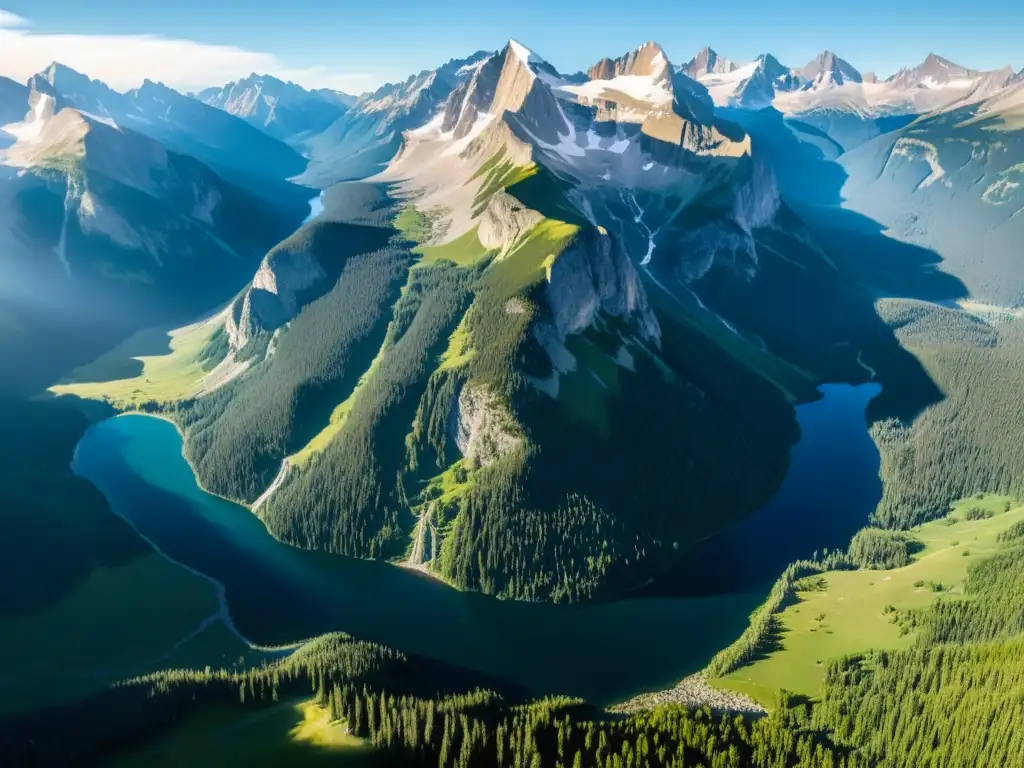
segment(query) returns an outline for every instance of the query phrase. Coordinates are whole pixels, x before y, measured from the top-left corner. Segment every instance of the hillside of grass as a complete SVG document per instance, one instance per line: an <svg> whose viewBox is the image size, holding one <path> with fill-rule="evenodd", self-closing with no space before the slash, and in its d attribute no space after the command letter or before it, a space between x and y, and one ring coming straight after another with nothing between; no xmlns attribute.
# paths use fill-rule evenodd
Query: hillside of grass
<svg viewBox="0 0 1024 768"><path fill-rule="evenodd" d="M912 647L919 638L902 623L900 617L932 605L937 600L964 596L964 583L971 565L1001 549L1000 536L1024 520L1024 506L1005 496L991 494L958 502L947 517L911 529L908 536L921 547L909 565L891 570L858 569L829 571L802 579L792 602L779 613L777 634L770 641L772 649L753 662L715 681L716 685L746 694L766 706L772 706L779 691L784 689L816 699L822 697L828 661L873 650L896 650Z"/></svg>
<svg viewBox="0 0 1024 768"><path fill-rule="evenodd" d="M92 362L75 370L59 384L50 387L49 391L58 395L72 395L83 399L104 401L121 410L128 410L150 402L165 404L179 401L196 393L204 378L226 356L228 349L222 313L204 321L175 330L149 329L138 332Z"/></svg>

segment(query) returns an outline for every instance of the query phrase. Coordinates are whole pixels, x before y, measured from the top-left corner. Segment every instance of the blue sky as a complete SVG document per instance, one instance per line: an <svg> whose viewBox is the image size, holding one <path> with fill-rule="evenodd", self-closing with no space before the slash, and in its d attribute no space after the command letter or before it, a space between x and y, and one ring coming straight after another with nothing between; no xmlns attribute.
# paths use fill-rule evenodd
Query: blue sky
<svg viewBox="0 0 1024 768"><path fill-rule="evenodd" d="M143 0L0 0L0 8L23 19L0 24L0 74L21 75L7 70L27 67L27 60L51 54L89 64L94 76L128 81L146 75L178 85L203 85L235 74L249 64L275 70L307 85L363 90L480 48L497 49L511 36L521 40L565 72L585 68L603 55L617 55L651 38L661 43L675 63L686 60L706 44L723 55L743 62L768 51L790 66L801 66L823 49L831 49L861 69L886 76L902 66L917 64L932 50L964 65L981 69L1024 65L1024 2L1005 0L969 3L935 0L923 11L919 0L852 0L842 3L789 0L744 0L611 2L607 0L507 0L501 3L464 0L359 2L299 0L172 0L160 3ZM201 44L183 48L146 46L157 41L142 36L156 36Z"/></svg>

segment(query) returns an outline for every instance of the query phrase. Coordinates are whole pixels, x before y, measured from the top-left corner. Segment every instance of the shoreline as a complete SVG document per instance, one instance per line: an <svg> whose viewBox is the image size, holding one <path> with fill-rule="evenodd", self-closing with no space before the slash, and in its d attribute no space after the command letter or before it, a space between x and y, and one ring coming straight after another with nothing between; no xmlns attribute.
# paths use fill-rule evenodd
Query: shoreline
<svg viewBox="0 0 1024 768"><path fill-rule="evenodd" d="M198 488L205 493L244 508L258 518L252 505L240 500L231 498L210 490L203 485L196 471L195 467L185 453L185 444L186 434L182 426L168 416L160 413L153 413L136 410L118 412L110 417L115 419L125 416L141 416L154 418L168 423L174 426L182 442L181 456L189 467Z"/></svg>
<svg viewBox="0 0 1024 768"><path fill-rule="evenodd" d="M182 441L181 456L188 466L199 490L211 496L244 508L257 519L272 538L279 543L305 552L318 550L307 550L284 541L273 534L260 517L255 506L214 492L204 487L197 474L194 466L185 453L184 444L186 433L180 424L165 414L134 410L128 410L117 413L107 418L115 419L125 416L140 416L158 419L172 425ZM429 570L425 564L413 566L404 561L396 562L381 560L375 562L382 562L392 566L417 573L457 592L463 592L441 576ZM259 650L272 650L297 647L308 640L275 648L268 648L253 644L247 640L251 646ZM72 461L72 468L77 457L78 444L76 443ZM172 558L167 558L178 565L192 571L190 567L180 563ZM155 545L139 533L140 536L156 549ZM263 499L267 494L266 490L259 499ZM94 423L95 425L107 419L102 419ZM366 558L352 558L372 561ZM286 457L283 464L289 463ZM343 555L337 555L343 557L350 557Z"/></svg>

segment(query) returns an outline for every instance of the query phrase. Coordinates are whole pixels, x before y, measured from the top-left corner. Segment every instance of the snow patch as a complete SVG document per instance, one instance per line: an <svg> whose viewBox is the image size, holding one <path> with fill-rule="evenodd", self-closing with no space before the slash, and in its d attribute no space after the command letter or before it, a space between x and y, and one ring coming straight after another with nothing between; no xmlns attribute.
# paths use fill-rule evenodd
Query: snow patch
<svg viewBox="0 0 1024 768"><path fill-rule="evenodd" d="M3 131L15 137L18 142L33 143L39 140L48 114L52 114L52 109L55 104L55 100L52 96L45 94L40 94L32 110L23 121L2 126Z"/></svg>
<svg viewBox="0 0 1024 768"><path fill-rule="evenodd" d="M1009 202L1009 198L1014 194L1014 191L1020 187L1020 183L1003 178L995 182L988 187L982 195L982 200L987 203L993 205L1001 205Z"/></svg>
<svg viewBox="0 0 1024 768"><path fill-rule="evenodd" d="M916 138L902 137L893 146L892 155L903 157L913 160L922 160L928 164L932 173L918 185L917 189L927 188L944 177L945 171L939 162L938 152L935 146L925 141Z"/></svg>
<svg viewBox="0 0 1024 768"><path fill-rule="evenodd" d="M467 148L471 142L481 135L494 118L493 114L478 111L476 120L467 135L451 143L443 152L443 156L457 155ZM442 134L441 137L447 140L451 138L453 134Z"/></svg>
<svg viewBox="0 0 1024 768"><path fill-rule="evenodd" d="M616 94L624 95L633 100L647 103L661 107L670 106L673 100L673 94L666 85L664 80L653 76L629 75L623 75L607 80L591 80L581 85L562 85L561 90L572 93L585 103L592 103L600 100L615 101Z"/></svg>

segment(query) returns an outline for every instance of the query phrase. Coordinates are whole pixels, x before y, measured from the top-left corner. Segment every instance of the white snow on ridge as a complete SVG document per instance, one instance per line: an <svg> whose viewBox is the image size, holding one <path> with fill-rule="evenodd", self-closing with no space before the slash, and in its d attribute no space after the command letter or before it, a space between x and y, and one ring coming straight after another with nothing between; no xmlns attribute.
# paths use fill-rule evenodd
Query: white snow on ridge
<svg viewBox="0 0 1024 768"><path fill-rule="evenodd" d="M417 138L437 138L441 136L441 128L444 118L444 113L442 109L429 121L420 127L406 131L406 135Z"/></svg>
<svg viewBox="0 0 1024 768"><path fill-rule="evenodd" d="M34 106L32 111L23 121L6 125L0 129L14 137L19 142L33 143L39 139L46 121L46 116L49 107L51 110L55 103L55 99L51 96L46 94L39 94L38 100Z"/></svg>
<svg viewBox="0 0 1024 768"><path fill-rule="evenodd" d="M545 64L546 61L519 42L514 39L510 39L508 45L515 56L525 65L530 69L531 73L535 74L529 65L534 64Z"/></svg>
<svg viewBox="0 0 1024 768"><path fill-rule="evenodd" d="M476 119L468 134L465 136L451 143L443 152L443 156L459 155L474 140L481 135L494 118L494 114L478 111ZM453 136L454 132L439 134L442 139L449 139Z"/></svg>
<svg viewBox="0 0 1024 768"><path fill-rule="evenodd" d="M926 77L921 80L921 85L926 88L931 90L942 89L966 89L974 86L977 82L978 78L965 78L953 79L946 81L938 81L930 77Z"/></svg>
<svg viewBox="0 0 1024 768"><path fill-rule="evenodd" d="M780 92L775 95L772 105L784 114L796 114L818 109L833 109L852 112L863 117L890 114L926 113L946 108L968 94L978 81L964 79L942 83L932 80L933 87L905 88L885 82L848 83L828 88Z"/></svg>
<svg viewBox="0 0 1024 768"><path fill-rule="evenodd" d="M698 81L707 88L715 105L720 107L728 106L742 82L753 76L757 72L758 62L754 61L740 67L730 72L721 72L703 73L698 76Z"/></svg>
<svg viewBox="0 0 1024 768"><path fill-rule="evenodd" d="M657 82L653 76L630 75L621 75L609 80L591 80L580 85L564 84L558 86L561 90L571 93L586 103L601 100L615 101L616 92L636 101L645 102L657 106L669 106L673 100L673 95L663 82Z"/></svg>

